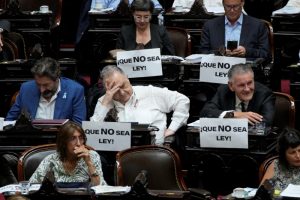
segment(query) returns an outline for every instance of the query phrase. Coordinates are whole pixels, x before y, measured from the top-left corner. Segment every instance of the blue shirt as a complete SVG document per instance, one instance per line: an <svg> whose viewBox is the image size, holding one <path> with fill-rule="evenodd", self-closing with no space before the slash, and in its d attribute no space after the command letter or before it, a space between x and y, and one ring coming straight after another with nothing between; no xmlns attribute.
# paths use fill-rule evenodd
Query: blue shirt
<svg viewBox="0 0 300 200"><path fill-rule="evenodd" d="M239 44L239 42L241 33L243 18L243 13L242 13L235 24L233 25L230 23L226 15L225 18L225 45L227 49L227 41L238 41L238 46Z"/></svg>
<svg viewBox="0 0 300 200"><path fill-rule="evenodd" d="M95 8L95 5L96 1L100 1L100 2L102 5L103 9L109 8L113 8L113 10L116 10L117 7L120 2L120 0L92 0L91 9ZM159 0L152 0L155 6L155 8L162 8L158 1ZM131 3L134 0L129 0L130 5Z"/></svg>

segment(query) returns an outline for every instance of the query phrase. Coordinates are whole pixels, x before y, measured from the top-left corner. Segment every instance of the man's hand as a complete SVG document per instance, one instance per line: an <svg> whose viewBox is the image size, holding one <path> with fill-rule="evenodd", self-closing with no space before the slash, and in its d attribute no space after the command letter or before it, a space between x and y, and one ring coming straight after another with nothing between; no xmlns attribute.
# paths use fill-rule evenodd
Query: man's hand
<svg viewBox="0 0 300 200"><path fill-rule="evenodd" d="M171 135L174 135L176 133L174 131L170 129L166 129L164 133L164 137L167 137Z"/></svg>
<svg viewBox="0 0 300 200"><path fill-rule="evenodd" d="M252 125L256 124L254 123L259 123L263 120L263 116L259 115L258 113L252 112L234 112L234 118L247 118L249 123Z"/></svg>
<svg viewBox="0 0 300 200"><path fill-rule="evenodd" d="M119 91L120 87L120 85L115 85L114 82L113 82L109 84L107 82L105 83L106 87L106 93L102 101L102 105L107 107L111 102L115 93Z"/></svg>
<svg viewBox="0 0 300 200"><path fill-rule="evenodd" d="M246 49L242 46L238 46L237 48L231 51L230 50L226 50L226 55L228 56L232 56L245 57L246 51Z"/></svg>

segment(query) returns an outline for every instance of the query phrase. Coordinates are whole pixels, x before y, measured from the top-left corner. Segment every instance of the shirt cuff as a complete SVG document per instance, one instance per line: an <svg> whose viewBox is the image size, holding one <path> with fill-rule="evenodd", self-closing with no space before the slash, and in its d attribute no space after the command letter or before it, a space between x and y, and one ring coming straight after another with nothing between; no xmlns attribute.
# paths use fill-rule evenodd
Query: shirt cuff
<svg viewBox="0 0 300 200"><path fill-rule="evenodd" d="M104 106L100 106L100 109L98 109L96 115L93 115L90 119L90 121L104 121L104 119L109 111L111 109Z"/></svg>
<svg viewBox="0 0 300 200"><path fill-rule="evenodd" d="M219 118L225 118L223 117L227 114L226 113L230 112L234 112L236 110L230 110L228 111L223 111L219 116Z"/></svg>
<svg viewBox="0 0 300 200"><path fill-rule="evenodd" d="M174 131L175 133L182 125L182 124L175 122L177 121L172 121L169 126L168 129L170 129Z"/></svg>

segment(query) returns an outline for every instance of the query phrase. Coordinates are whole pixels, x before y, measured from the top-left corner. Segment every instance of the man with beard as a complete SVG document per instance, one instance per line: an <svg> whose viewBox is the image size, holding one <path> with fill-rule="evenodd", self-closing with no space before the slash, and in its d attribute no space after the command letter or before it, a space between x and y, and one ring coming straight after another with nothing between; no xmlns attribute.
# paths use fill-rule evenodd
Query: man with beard
<svg viewBox="0 0 300 200"><path fill-rule="evenodd" d="M79 123L86 119L86 107L83 87L74 81L60 76L60 71L59 64L56 60L46 57L37 61L31 71L36 79L22 84L19 94L16 99L16 101L8 113L6 119L7 121L16 120L24 108L30 115L34 119L69 119L72 121Z"/></svg>
<svg viewBox="0 0 300 200"><path fill-rule="evenodd" d="M225 118L247 118L250 125L261 122L261 121L265 121L267 126L271 126L272 124L275 108L275 97L271 90L265 86L259 83L254 81L254 74L250 64L238 64L232 66L228 73L228 85L221 85L218 89L215 95L211 101L207 102L200 113L200 117Z"/></svg>

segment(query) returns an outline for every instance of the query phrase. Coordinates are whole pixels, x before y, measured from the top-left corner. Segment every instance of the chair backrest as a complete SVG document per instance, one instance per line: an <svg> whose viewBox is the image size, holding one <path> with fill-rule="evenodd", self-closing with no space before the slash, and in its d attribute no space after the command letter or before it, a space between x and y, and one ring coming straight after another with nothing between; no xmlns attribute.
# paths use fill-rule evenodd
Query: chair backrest
<svg viewBox="0 0 300 200"><path fill-rule="evenodd" d="M16 58L19 59L27 59L26 48L24 38L20 33L12 32L10 32L6 34L7 39L8 39L14 43L17 49L17 51Z"/></svg>
<svg viewBox="0 0 300 200"><path fill-rule="evenodd" d="M148 173L148 189L159 190L187 190L185 183L184 183L179 156L178 156L176 152L169 148L168 147L151 145L141 146L135 147L121 151L116 156L116 172L115 176L116 180L115 183L122 186L129 185L133 185L136 177L142 170L146 170Z"/></svg>
<svg viewBox="0 0 300 200"><path fill-rule="evenodd" d="M274 92L275 96L276 96L275 107L275 112L274 116L273 125L274 127L283 128L286 126L293 127L291 128L295 127L295 103L294 99L291 95L284 93L278 92Z"/></svg>
<svg viewBox="0 0 300 200"><path fill-rule="evenodd" d="M171 41L174 47L176 56L186 57L190 55L191 53L191 39L190 35L187 30L183 29L185 28L171 27L167 27L167 31Z"/></svg>
<svg viewBox="0 0 300 200"><path fill-rule="evenodd" d="M272 63L274 60L274 56L275 50L274 43L273 28L272 24L268 21L266 20L262 20L266 27L267 27L268 31L268 36L270 48L270 50L272 58Z"/></svg>
<svg viewBox="0 0 300 200"><path fill-rule="evenodd" d="M5 60L12 61L10 60L15 60L18 56L18 52L17 47L11 40L4 38L3 43L3 48L2 46L3 52L5 52L6 57Z"/></svg>
<svg viewBox="0 0 300 200"><path fill-rule="evenodd" d="M263 178L265 173L270 165L274 160L278 158L278 155L270 157L261 163L259 169L259 182L261 182L262 178Z"/></svg>
<svg viewBox="0 0 300 200"><path fill-rule="evenodd" d="M48 144L44 145L41 145L35 146L23 152L18 162L18 179L19 181L28 180L34 172L42 160L47 156L55 152L56 150L56 144Z"/></svg>

